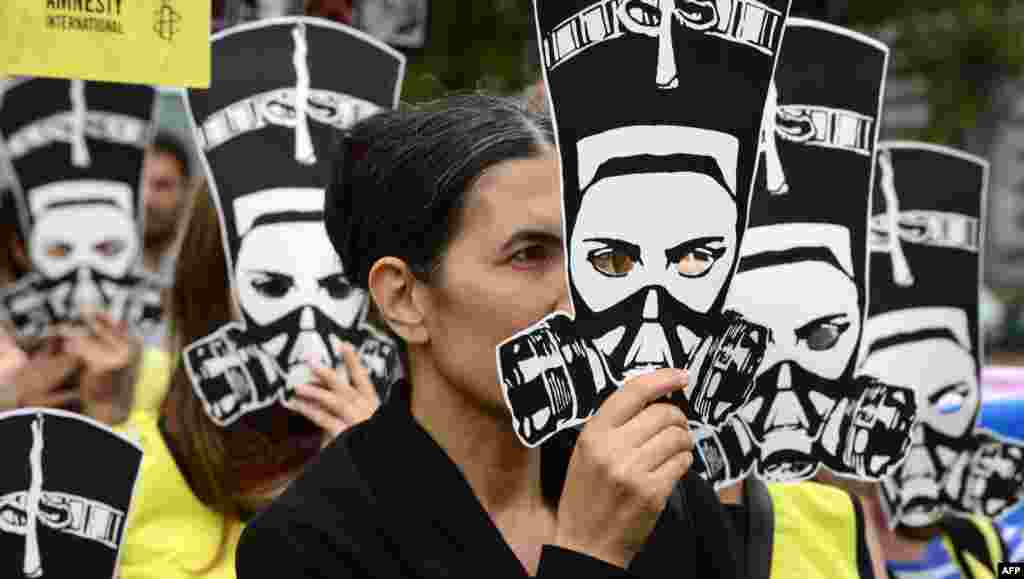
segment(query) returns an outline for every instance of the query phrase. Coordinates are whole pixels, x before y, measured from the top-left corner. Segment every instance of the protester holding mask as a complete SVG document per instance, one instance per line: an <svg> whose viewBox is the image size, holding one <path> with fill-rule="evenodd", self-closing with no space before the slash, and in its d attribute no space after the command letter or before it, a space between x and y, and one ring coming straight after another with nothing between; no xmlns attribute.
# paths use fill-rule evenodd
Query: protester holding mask
<svg viewBox="0 0 1024 579"><path fill-rule="evenodd" d="M137 187L155 94L152 87L51 79L22 78L5 80L0 125L4 145L1 153L12 169L11 200L4 240L11 280L0 288L0 304L11 331L30 359L13 380L15 395L6 404L17 407L40 406L75 410L106 424L116 424L126 419L136 391L149 388L143 381L148 366L160 366L160 353L145 351L140 338L160 315L159 290L140 268L141 206ZM36 139L52 122L67 122L70 132L67 139Z"/></svg>
<svg viewBox="0 0 1024 579"><path fill-rule="evenodd" d="M212 56L219 64L208 90L190 90L186 100L209 185L197 194L179 254L169 302L172 350L178 353L166 403L138 405L125 430L137 433L147 454L121 560L121 579L152 577L234 577L235 546L244 521L272 501L335 435L372 415L384 397L398 357L392 342L367 324L368 296L351 286L330 245L323 221L324 190L329 166L330 136L350 122L394 105L403 58L342 26L311 18L285 18L253 23L223 31L212 37ZM277 100L265 104L270 122L228 124L241 132L223 140L226 112L241 101L262 99L269 93ZM380 76L340 75L327 55L354 54L360 62L377 62ZM298 123L286 111L297 101L303 109Z"/></svg>
<svg viewBox="0 0 1024 579"><path fill-rule="evenodd" d="M230 428L222 428L211 420L188 375L183 360L178 355L166 397L139 401L121 430L139 438L145 450L142 473L128 527L120 565L120 578L234 577L234 549L245 518L268 503L332 437L348 426L368 417L380 402L364 368L355 361L344 373L317 369L317 385L304 385L297 390L317 393L319 400L310 399L290 409L277 404L242 418ZM207 189L198 191L185 233L170 302L169 316L175 330L171 337L176 351L227 322L240 319L232 305L217 214ZM205 276L186 275L195 271L209 272ZM351 383L343 379L345 373L353 377Z"/></svg>
<svg viewBox="0 0 1024 579"><path fill-rule="evenodd" d="M883 141L879 146L877 180L873 207L870 310L865 329L865 349L858 372L914 387L921 411L905 461L878 484L865 489L869 525L877 528L889 571L894 579L930 577L983 579L1000 575L999 562L1021 560L1022 538L995 520L1018 505L1024 490L1024 442L977 425L982 399L980 383L984 341L979 318L979 296L984 268L985 215L989 162L962 151L928 143Z"/></svg>
<svg viewBox="0 0 1024 579"><path fill-rule="evenodd" d="M249 524L238 550L238 573L243 579L263 576L270 570L297 577L562 576L626 576L624 566L644 577L682 568L694 576L732 576L723 514L710 488L686 472L693 460L685 416L675 407L654 401L686 386L686 374L669 368L634 380L608 401L582 433L571 458L524 447L516 437L497 382L494 349L502 339L569 303L563 268L557 157L550 125L509 100L470 95L373 117L353 128L339 174L327 194L326 224L333 243L356 286L367 288L386 323L406 347L410 379L397 382L378 414L342 434L271 507ZM683 511L666 510L667 499L681 478Z"/></svg>

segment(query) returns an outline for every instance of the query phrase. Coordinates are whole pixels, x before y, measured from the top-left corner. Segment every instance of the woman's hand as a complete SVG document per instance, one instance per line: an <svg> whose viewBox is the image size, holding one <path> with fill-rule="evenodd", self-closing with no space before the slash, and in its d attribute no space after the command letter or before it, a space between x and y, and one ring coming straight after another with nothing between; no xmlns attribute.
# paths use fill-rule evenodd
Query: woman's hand
<svg viewBox="0 0 1024 579"><path fill-rule="evenodd" d="M14 380L21 370L27 363L28 359L23 350L16 344L15 340L2 329L0 329L0 411L16 406L17 402L17 393Z"/></svg>
<svg viewBox="0 0 1024 579"><path fill-rule="evenodd" d="M558 511L555 545L589 555L624 568L645 543L675 486L692 464L694 444L685 415L677 406L657 401L671 392L682 389L688 384L685 372L673 369L663 369L630 380L607 400L581 432L572 455Z"/></svg>
<svg viewBox="0 0 1024 579"><path fill-rule="evenodd" d="M323 367L314 367L313 372L321 384L300 384L295 387L296 396L283 404L288 408L301 414L322 428L325 434L324 447L344 430L370 417L381 404L375 387L371 380L368 372L353 347L346 343L340 347L347 372Z"/></svg>
<svg viewBox="0 0 1024 579"><path fill-rule="evenodd" d="M66 387L69 379L79 367L78 359L64 350L62 337L49 337L34 351L27 358L13 377L13 406L18 407L32 407L61 408L79 400L79 394L76 389ZM13 353L9 356L17 357L18 353Z"/></svg>
<svg viewBox="0 0 1024 579"><path fill-rule="evenodd" d="M134 397L134 390L142 354L142 342L130 334L126 323L116 321L104 311L85 315L85 321L90 331L65 331L65 348L69 354L76 356L82 365L78 389L85 415L109 425L116 425L127 419Z"/></svg>

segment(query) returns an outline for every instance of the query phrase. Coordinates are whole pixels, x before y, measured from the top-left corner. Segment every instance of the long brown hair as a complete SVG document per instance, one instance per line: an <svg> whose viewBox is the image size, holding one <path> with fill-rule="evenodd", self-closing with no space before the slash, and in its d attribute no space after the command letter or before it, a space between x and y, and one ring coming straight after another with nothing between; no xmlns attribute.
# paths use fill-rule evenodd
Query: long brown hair
<svg viewBox="0 0 1024 579"><path fill-rule="evenodd" d="M201 403L195 396L180 353L182 347L197 339L208 335L232 318L229 283L217 213L206 184L196 191L193 206L177 259L174 282L169 294L168 306L173 350L178 354L163 412L170 445L186 480L197 498L207 506L224 515L224 531L215 557L200 573L208 571L218 563L225 554L230 527L238 517L239 511L230 491L235 485L228 467L226 442L220 430L206 415Z"/></svg>
<svg viewBox="0 0 1024 579"><path fill-rule="evenodd" d="M181 355L176 360L167 398L164 405L165 429L177 461L194 495L207 506L225 516L227 522L232 523L244 517L249 508L245 500L245 494L301 466L319 450L322 434L318 427L300 415L276 405L243 417L229 428L221 428L209 418L202 402L195 392ZM236 318L218 214L209 190L205 185L197 192L177 260L174 282L168 297L172 350L179 353L186 346L211 334ZM226 524L224 536L216 557L207 570L219 561L225 551L230 524Z"/></svg>

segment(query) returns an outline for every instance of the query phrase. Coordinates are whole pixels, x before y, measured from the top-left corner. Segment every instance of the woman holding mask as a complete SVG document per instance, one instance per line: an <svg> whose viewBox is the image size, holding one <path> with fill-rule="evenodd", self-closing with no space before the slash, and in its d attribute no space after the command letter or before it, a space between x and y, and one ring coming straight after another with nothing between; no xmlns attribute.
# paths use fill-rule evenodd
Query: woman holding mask
<svg viewBox="0 0 1024 579"><path fill-rule="evenodd" d="M405 346L410 378L394 384L388 402L370 419L341 435L274 504L247 527L238 550L238 577L252 579L276 569L291 577L575 576L588 577L733 576L723 513L709 486L688 473L693 445L683 412L656 400L687 385L685 373L669 368L634 379L611 397L583 430L574 446L547 446L543 452L523 446L516 437L496 376L496 344L551 312L570 307L564 270L558 160L549 123L510 101L482 96L459 97L410 110L379 114L354 126L348 138L345 160L327 195L327 231L355 285L368 289L383 319ZM665 508L674 488L679 490L683 509Z"/></svg>
<svg viewBox="0 0 1024 579"><path fill-rule="evenodd" d="M343 352L351 382L341 372L323 368L314 369L317 384L298 385L296 401L287 408L277 404L242 418L228 429L214 424L196 395L181 355L164 375L166 398L159 395L137 400L129 419L119 430L139 439L145 453L119 564L120 579L196 577L234 578L234 549L245 521L256 511L266 506L336 434L373 413L380 397L351 349ZM175 352L229 322L239 319L224 267L224 254L217 214L206 188L197 192L193 213L186 230L170 296L169 313Z"/></svg>

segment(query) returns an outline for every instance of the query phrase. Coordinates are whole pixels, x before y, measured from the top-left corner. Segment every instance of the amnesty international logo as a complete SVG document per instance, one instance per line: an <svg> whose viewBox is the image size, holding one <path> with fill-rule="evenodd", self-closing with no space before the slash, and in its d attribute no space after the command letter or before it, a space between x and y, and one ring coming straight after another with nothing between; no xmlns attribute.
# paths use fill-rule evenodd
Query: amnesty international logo
<svg viewBox="0 0 1024 579"><path fill-rule="evenodd" d="M159 37L169 42L171 41L176 33L180 31L180 25L181 17L180 13L175 10L171 0L161 0L161 5L158 9L154 11L154 30Z"/></svg>

